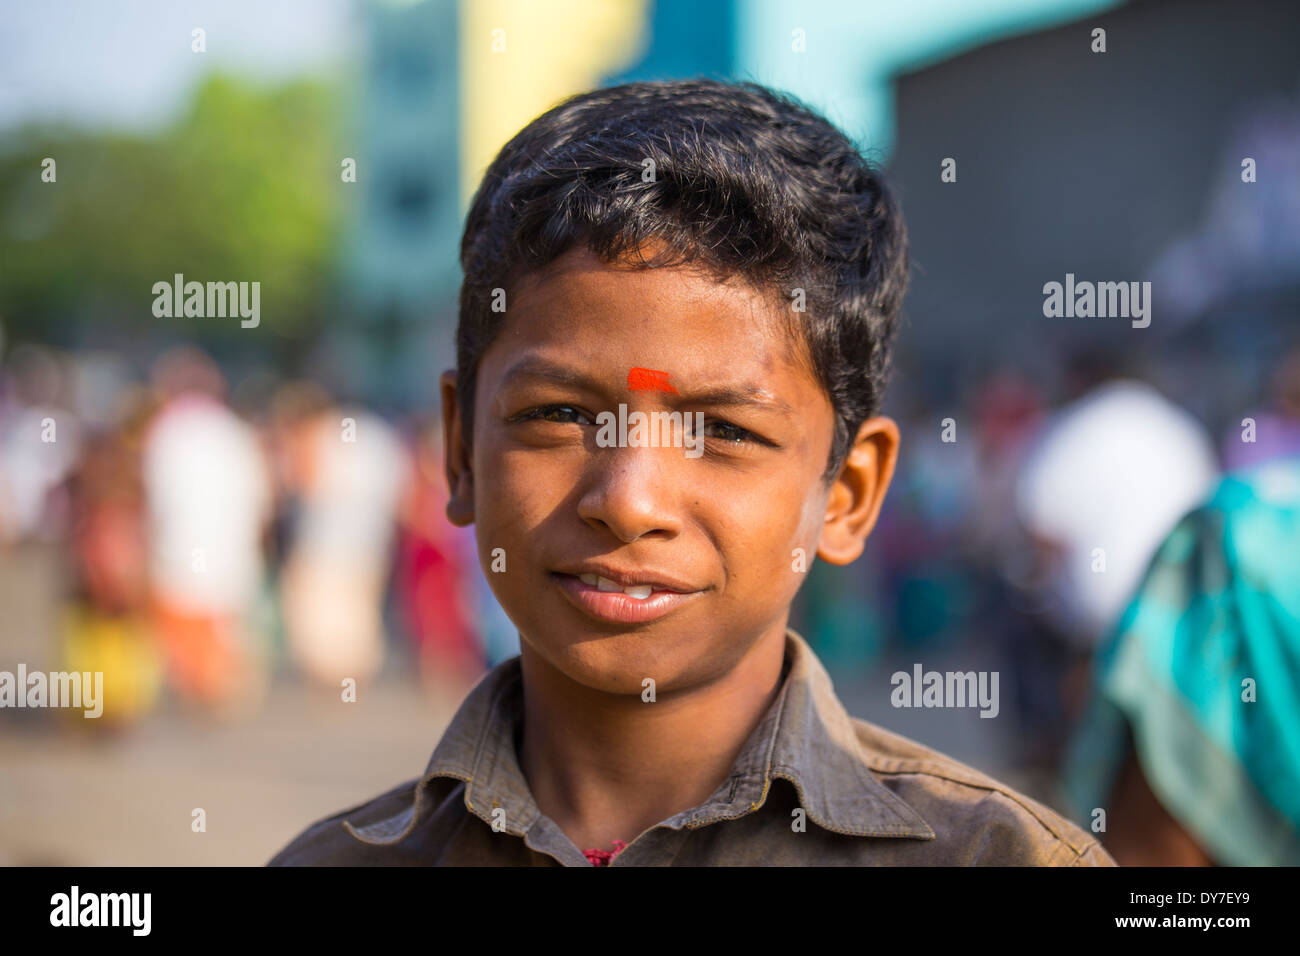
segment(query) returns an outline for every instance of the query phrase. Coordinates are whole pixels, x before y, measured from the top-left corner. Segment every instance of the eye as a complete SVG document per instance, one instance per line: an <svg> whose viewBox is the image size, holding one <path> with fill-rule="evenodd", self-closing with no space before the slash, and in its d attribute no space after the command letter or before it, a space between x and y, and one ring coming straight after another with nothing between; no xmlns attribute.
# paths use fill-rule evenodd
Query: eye
<svg viewBox="0 0 1300 956"><path fill-rule="evenodd" d="M513 423L534 420L538 420L556 423L569 423L588 424L592 422L584 413L573 406L565 405L546 405L526 410L512 417L509 421Z"/></svg>
<svg viewBox="0 0 1300 956"><path fill-rule="evenodd" d="M711 435L727 442L738 444L748 442L759 442L756 435L742 428L724 420L714 419L705 424L705 435Z"/></svg>

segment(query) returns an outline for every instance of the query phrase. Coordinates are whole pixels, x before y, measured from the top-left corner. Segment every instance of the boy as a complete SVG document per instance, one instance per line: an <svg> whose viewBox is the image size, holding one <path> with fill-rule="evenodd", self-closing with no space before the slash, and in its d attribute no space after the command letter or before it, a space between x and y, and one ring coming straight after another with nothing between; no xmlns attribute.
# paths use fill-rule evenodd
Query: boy
<svg viewBox="0 0 1300 956"><path fill-rule="evenodd" d="M845 565L860 556L892 476L900 437L895 422L878 415L907 271L905 225L882 181L842 134L803 106L758 86L686 81L632 84L576 96L535 120L501 149L473 200L463 239L457 371L441 378L450 521L475 526L483 572L521 636L521 654L490 671L464 701L419 779L313 825L277 855L271 864L551 865L938 864L1114 865L1095 839L1043 806L961 764L844 712L818 659L786 622L810 556Z"/></svg>

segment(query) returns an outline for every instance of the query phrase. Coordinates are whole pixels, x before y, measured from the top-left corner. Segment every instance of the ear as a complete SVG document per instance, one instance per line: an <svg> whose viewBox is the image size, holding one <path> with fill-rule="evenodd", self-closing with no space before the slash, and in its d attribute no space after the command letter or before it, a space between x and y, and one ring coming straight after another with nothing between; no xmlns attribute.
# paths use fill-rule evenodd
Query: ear
<svg viewBox="0 0 1300 956"><path fill-rule="evenodd" d="M445 468L450 494L446 507L447 518L455 525L464 527L473 523L474 504L473 491L473 478L470 453L464 441L456 388L457 374L454 369L443 372L440 378Z"/></svg>
<svg viewBox="0 0 1300 956"><path fill-rule="evenodd" d="M900 440L898 425L889 417L877 416L862 423L839 474L829 492L825 522L819 539L818 556L831 564L846 565L857 559L864 549L865 541L875 524L894 471Z"/></svg>

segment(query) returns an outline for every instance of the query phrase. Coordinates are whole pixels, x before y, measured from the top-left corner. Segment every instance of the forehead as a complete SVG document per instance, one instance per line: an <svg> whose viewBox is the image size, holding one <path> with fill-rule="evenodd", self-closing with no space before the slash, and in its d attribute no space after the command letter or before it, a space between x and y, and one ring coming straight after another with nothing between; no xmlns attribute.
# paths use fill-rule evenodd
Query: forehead
<svg viewBox="0 0 1300 956"><path fill-rule="evenodd" d="M510 297L504 325L489 352L502 351L517 357L520 350L540 350L588 365L650 367L710 384L738 377L757 378L785 389L820 388L804 361L806 351L797 333L789 302L774 290L761 290L738 277L721 278L696 265L641 268L626 262L609 264L585 248L578 248L518 282Z"/></svg>

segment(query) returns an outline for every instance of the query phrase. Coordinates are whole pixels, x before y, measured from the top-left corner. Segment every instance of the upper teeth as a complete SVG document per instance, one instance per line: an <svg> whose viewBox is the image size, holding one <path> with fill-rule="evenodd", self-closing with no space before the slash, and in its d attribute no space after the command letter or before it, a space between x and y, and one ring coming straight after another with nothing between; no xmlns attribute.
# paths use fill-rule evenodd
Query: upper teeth
<svg viewBox="0 0 1300 956"><path fill-rule="evenodd" d="M638 585L625 587L609 579L593 574L583 574L579 575L581 581L591 586L596 586L601 592L621 592L639 600L647 599L654 590L652 585Z"/></svg>

